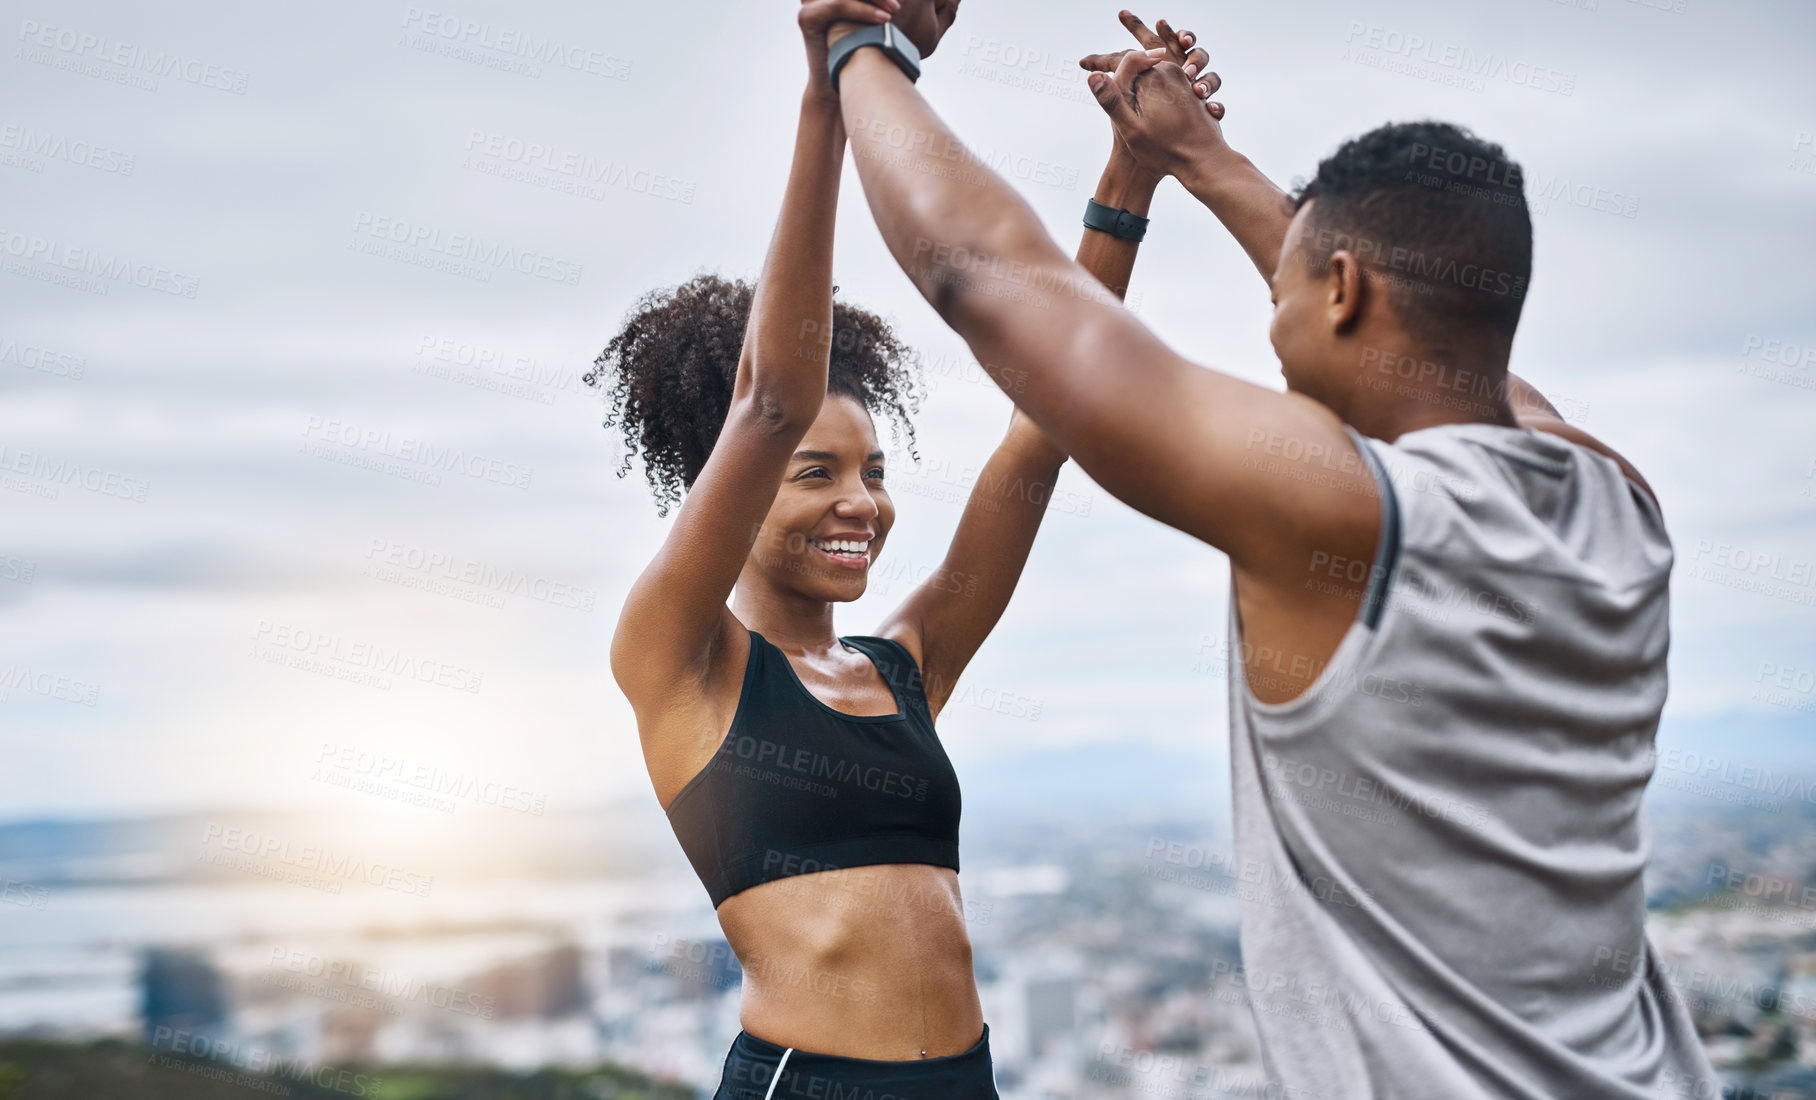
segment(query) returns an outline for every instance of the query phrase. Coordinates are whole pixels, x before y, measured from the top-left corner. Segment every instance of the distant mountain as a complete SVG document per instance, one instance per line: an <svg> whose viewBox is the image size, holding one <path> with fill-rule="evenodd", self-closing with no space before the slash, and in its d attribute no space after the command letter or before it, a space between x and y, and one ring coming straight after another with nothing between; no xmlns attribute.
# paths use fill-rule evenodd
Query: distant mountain
<svg viewBox="0 0 1816 1100"><path fill-rule="evenodd" d="M313 867L320 862L345 859L387 863L424 875L491 878L639 875L683 863L660 812L650 800L628 800L623 803L584 811L535 815L494 811L451 816L433 811L360 815L242 809L109 821L34 820L0 825L0 877L44 886L149 884L155 882L245 880L248 872L222 864L253 863L273 869Z"/></svg>

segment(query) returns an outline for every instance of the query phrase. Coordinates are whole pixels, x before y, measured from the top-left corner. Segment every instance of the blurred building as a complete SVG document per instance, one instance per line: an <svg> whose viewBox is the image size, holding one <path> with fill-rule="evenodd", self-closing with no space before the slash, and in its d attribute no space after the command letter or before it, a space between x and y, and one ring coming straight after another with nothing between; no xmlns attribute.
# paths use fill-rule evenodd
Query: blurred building
<svg viewBox="0 0 1816 1100"><path fill-rule="evenodd" d="M225 986L222 976L206 953L184 949L151 947L141 953L140 978L142 1014L147 1045L169 1045L175 1032L186 1032L194 1036L212 1036L224 1031L230 1015Z"/></svg>
<svg viewBox="0 0 1816 1100"><path fill-rule="evenodd" d="M1070 1044L1075 1037L1077 1022L1077 980L1068 976L1035 978L1028 981L1024 990L1028 1044L1031 1052L1040 1052L1057 1045Z"/></svg>
<svg viewBox="0 0 1816 1100"><path fill-rule="evenodd" d="M498 965L473 976L467 985L480 998L492 998L497 1019L537 1018L546 1020L586 1013L590 1000L584 975L584 961L580 948L572 943L562 943L544 952Z"/></svg>

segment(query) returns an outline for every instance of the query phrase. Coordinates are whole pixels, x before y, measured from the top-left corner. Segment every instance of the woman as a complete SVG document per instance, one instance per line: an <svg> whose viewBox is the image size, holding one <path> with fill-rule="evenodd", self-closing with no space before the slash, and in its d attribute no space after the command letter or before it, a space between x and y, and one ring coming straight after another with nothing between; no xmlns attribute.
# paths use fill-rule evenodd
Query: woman
<svg viewBox="0 0 1816 1100"><path fill-rule="evenodd" d="M613 674L633 706L653 789L714 903L726 938L744 968L740 1023L717 1096L729 1100L836 1094L861 1086L881 1095L967 1100L996 1095L957 878L960 790L932 725L963 670L1007 606L1065 456L1019 413L978 480L940 572L912 593L872 636L836 637L833 605L860 597L894 521L872 411L904 421L914 396L903 347L876 316L832 302L831 259L845 133L826 71L826 31L836 21L888 22L896 0L809 0L800 11L810 69L784 207L756 290L707 276L642 300L587 380L608 389L616 422L640 455L663 510L687 490L671 532L626 599L611 650ZM1096 199L1143 215L1157 182L1119 151L1104 174ZM1089 232L1079 260L1119 294L1134 264L1133 242ZM902 31L930 54L956 5L922 7Z"/></svg>

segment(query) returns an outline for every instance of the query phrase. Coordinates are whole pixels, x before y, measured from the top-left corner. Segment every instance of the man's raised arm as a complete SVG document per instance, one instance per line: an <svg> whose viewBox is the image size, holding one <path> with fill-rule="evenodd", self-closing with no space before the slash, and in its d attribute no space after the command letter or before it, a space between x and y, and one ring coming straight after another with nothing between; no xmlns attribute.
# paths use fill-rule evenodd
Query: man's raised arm
<svg viewBox="0 0 1816 1100"><path fill-rule="evenodd" d="M875 221L898 263L997 381L1018 383L1009 395L1101 486L1136 509L1231 553L1239 561L1266 562L1317 527L1347 523L1372 530L1378 519L1372 485L1336 415L1304 396L1283 394L1193 365L1169 349L1053 242L1026 201L964 148L896 64L879 49L864 47L851 56L840 75L840 98L856 163ZM1264 450L1275 444L1322 457L1325 469L1312 481L1281 477L1279 462L1264 461ZM1154 96L1181 96L1203 110L1180 66L1162 63L1154 72ZM1125 58L1123 80L1155 66L1156 58L1145 53Z"/></svg>
<svg viewBox="0 0 1816 1100"><path fill-rule="evenodd" d="M1139 166L1155 176L1173 176L1214 214L1255 263L1265 281L1271 283L1295 212L1289 196L1225 140L1221 123L1222 111L1211 101L1200 111L1138 110L1136 89L1093 75L1091 86L1124 148ZM1560 436L1609 456L1650 495L1652 491L1634 465L1601 441L1566 422L1564 417L1533 385L1509 371L1508 401L1521 425ZM1094 73L1112 73L1132 50L1083 57L1080 67ZM1126 11L1122 20L1143 46L1162 40ZM1447 150L1415 147L1407 170L1426 169L1426 158L1443 158ZM1210 72L1194 76L1206 96L1217 91L1221 78ZM1189 33L1178 36L1186 49L1198 46ZM1164 20L1156 27L1166 34Z"/></svg>

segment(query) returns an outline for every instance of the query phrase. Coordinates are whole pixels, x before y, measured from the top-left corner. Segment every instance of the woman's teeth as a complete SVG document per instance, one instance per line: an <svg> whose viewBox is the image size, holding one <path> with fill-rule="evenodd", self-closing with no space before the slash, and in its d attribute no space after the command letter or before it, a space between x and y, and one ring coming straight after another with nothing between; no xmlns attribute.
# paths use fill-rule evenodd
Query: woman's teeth
<svg viewBox="0 0 1816 1100"><path fill-rule="evenodd" d="M810 544L816 548L830 554L841 556L867 556L868 550L868 542L853 540L829 540L809 539Z"/></svg>

